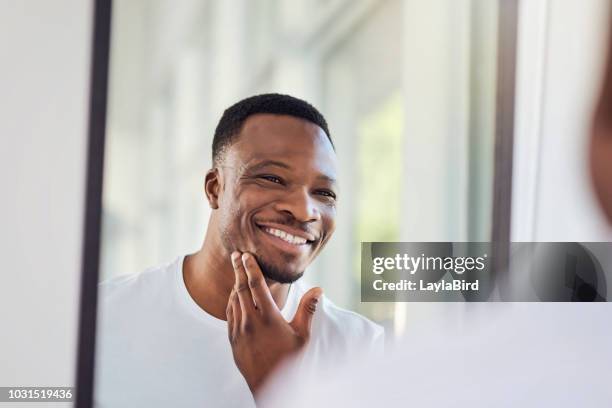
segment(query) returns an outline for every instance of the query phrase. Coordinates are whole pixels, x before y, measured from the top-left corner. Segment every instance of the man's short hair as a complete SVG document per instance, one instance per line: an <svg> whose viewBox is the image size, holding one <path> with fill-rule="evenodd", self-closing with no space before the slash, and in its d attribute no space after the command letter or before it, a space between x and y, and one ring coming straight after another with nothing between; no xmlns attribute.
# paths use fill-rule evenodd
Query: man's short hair
<svg viewBox="0 0 612 408"><path fill-rule="evenodd" d="M214 165L218 164L224 150L234 142L235 138L240 132L244 123L249 116L264 113L268 114L287 115L306 120L320 127L325 133L333 147L333 142L331 138L327 123L323 115L314 107L306 101L287 95L275 93L269 93L249 97L236 103L225 110L216 128L212 145L212 156Z"/></svg>

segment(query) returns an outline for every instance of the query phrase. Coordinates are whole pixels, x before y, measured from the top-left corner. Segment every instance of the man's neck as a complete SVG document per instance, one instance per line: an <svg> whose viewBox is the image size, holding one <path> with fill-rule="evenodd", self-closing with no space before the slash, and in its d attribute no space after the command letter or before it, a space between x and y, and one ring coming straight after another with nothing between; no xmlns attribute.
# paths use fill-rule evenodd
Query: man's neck
<svg viewBox="0 0 612 408"><path fill-rule="evenodd" d="M235 283L235 274L231 263L230 254L217 240L212 239L207 235L202 247L198 252L186 256L183 265L183 278L188 291L192 298L204 311L221 320L226 320L226 309L229 295ZM272 296L279 309L283 307L287 299L289 284L274 283L267 283Z"/></svg>

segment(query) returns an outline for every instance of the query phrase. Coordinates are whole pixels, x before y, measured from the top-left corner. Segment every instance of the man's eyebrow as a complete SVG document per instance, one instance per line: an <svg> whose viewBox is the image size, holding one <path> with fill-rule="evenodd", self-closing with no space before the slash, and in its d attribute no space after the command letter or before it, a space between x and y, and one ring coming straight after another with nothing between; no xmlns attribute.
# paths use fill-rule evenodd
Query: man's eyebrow
<svg viewBox="0 0 612 408"><path fill-rule="evenodd" d="M291 169L291 166L283 162L274 160L265 160L250 167L250 171L258 170L265 167L271 166L275 166L287 169Z"/></svg>
<svg viewBox="0 0 612 408"><path fill-rule="evenodd" d="M330 176L324 174L320 174L322 175L317 176L317 179L321 179L327 181L331 183L336 183L336 179Z"/></svg>
<svg viewBox="0 0 612 408"><path fill-rule="evenodd" d="M250 171L256 171L269 166L273 166L280 167L289 170L293 168L288 164L284 162L275 160L265 160L261 162L254 165L249 168ZM332 177L325 174L321 174L317 176L317 180L318 179L327 181L331 183L336 183L336 179Z"/></svg>

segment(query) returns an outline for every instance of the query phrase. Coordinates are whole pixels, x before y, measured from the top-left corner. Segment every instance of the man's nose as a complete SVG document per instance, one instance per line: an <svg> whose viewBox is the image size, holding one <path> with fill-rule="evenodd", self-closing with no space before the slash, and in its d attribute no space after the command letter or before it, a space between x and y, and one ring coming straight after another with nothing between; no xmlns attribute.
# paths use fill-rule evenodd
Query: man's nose
<svg viewBox="0 0 612 408"><path fill-rule="evenodd" d="M287 193L284 198L277 203L277 210L291 214L296 221L306 223L320 220L321 216L316 200L314 199L306 188L297 188Z"/></svg>

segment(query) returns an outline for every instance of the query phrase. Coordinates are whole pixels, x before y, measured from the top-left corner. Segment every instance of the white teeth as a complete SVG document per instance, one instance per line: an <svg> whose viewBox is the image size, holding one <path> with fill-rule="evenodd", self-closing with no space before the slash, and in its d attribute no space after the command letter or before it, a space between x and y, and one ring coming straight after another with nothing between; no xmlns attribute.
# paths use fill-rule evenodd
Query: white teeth
<svg viewBox="0 0 612 408"><path fill-rule="evenodd" d="M281 230L273 228L265 228L264 231L270 234L282 239L287 242L296 245L306 244L307 240L301 237L298 237Z"/></svg>

